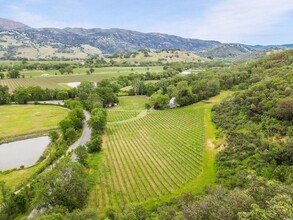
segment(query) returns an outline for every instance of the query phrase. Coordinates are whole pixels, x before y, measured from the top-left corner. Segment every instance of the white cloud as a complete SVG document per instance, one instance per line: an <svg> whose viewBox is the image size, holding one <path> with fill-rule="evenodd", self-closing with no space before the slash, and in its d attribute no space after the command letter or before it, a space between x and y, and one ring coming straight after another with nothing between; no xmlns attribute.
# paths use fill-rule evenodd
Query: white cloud
<svg viewBox="0 0 293 220"><path fill-rule="evenodd" d="M271 29L275 25L279 23L288 14L293 11L293 0L224 0L207 11L203 19L197 23L194 29L193 37L201 39L212 39L224 42L242 42L254 35L262 34Z"/></svg>

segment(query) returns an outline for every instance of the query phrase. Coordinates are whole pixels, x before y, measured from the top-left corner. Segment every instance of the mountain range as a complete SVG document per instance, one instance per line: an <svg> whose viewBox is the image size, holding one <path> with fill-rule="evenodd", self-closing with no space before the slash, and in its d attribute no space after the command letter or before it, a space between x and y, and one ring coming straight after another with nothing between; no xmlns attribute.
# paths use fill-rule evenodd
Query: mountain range
<svg viewBox="0 0 293 220"><path fill-rule="evenodd" d="M62 29L52 28L32 28L22 23L6 19L0 18L0 59L19 59L23 58L32 59L83 59L96 54L106 54L123 53L132 51L136 51L140 49L148 49L156 51L168 49L178 49L192 52L202 56L220 58L234 58L256 53L257 54L261 51L276 48L285 49L293 47L293 45L269 46L252 46L240 44L224 44L218 41L210 41L195 39L188 39L176 36L158 33L143 33L135 31L114 28L110 29L103 29L97 28L93 29L75 28L66 28Z"/></svg>

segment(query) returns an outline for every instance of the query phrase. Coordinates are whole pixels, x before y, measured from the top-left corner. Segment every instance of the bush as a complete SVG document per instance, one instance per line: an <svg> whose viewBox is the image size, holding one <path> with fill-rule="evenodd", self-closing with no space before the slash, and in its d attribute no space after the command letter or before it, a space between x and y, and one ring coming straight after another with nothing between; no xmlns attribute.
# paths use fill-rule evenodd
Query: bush
<svg viewBox="0 0 293 220"><path fill-rule="evenodd" d="M49 134L50 141L54 143L55 142L58 140L59 136L58 132L56 131L50 131Z"/></svg>

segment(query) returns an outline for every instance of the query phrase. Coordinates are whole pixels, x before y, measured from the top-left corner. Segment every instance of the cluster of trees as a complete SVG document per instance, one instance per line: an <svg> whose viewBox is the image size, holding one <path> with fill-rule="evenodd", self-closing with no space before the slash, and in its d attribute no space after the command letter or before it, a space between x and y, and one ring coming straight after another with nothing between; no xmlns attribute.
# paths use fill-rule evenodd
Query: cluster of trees
<svg viewBox="0 0 293 220"><path fill-rule="evenodd" d="M91 212L84 211L84 212L77 210L82 208L86 203L90 188L88 175L84 166L80 163L72 162L70 158L64 158L51 169L37 176L33 182L16 194L8 189L3 182L0 182L0 194L3 199L0 209L0 219L5 219L7 220L14 219L21 214L25 214L30 207L41 208L43 209L42 214L43 217L37 218L40 219L96 219L96 214Z"/></svg>
<svg viewBox="0 0 293 220"><path fill-rule="evenodd" d="M35 196L34 203L35 207L40 208L44 207L46 208L60 206L71 212L75 209L80 209L85 205L89 191L89 187L88 176L84 168L81 164L70 161L70 158L63 161L59 162L50 172L45 172L39 176L34 186L35 190Z"/></svg>
<svg viewBox="0 0 293 220"><path fill-rule="evenodd" d="M9 93L9 90L7 86L4 86L0 85L0 104L8 104L11 102L15 102L21 104L25 104L30 101L39 102L37 101L58 100L65 100L69 98L74 98L78 95L77 94L75 90L71 90L49 89L43 89L39 86L21 87L16 88L12 93Z"/></svg>
<svg viewBox="0 0 293 220"><path fill-rule="evenodd" d="M89 153L93 153L98 152L101 150L102 144L102 135L104 134L106 126L107 120L107 113L105 109L99 108L94 108L91 112L91 116L88 122L88 124L91 128L92 132L91 140L86 144L87 150L88 148Z"/></svg>
<svg viewBox="0 0 293 220"><path fill-rule="evenodd" d="M98 107L109 107L119 102L118 98L116 93L120 90L116 83L112 83L108 80L102 80L95 85L93 82L81 82L76 91L76 94L78 98L81 102L85 109L89 110L87 111L92 111L93 108Z"/></svg>
<svg viewBox="0 0 293 220"><path fill-rule="evenodd" d="M69 74L73 74L73 70L81 65L77 63L74 64L70 63L56 62L48 63L42 62L44 63L38 62L30 62L25 61L16 63L12 64L6 65L0 65L0 79L2 79L6 77L9 78L18 78L23 77L24 79L24 75L21 75L21 71L28 70L44 70L42 71L50 70L54 70L59 71L61 75L65 74L65 73Z"/></svg>
<svg viewBox="0 0 293 220"><path fill-rule="evenodd" d="M8 87L0 85L0 105L4 104L8 104L14 102L21 104L26 104L30 101L36 102L40 101L55 100L61 100L74 99L79 100L84 108L90 111L96 106L102 106L106 107L111 106L115 103L118 103L118 99L116 94L119 90L118 85L107 80L103 80L98 82L96 87L94 83L90 82L82 82L78 88L74 88L69 90L51 89L43 89L39 86L21 87L16 88L12 93L10 93Z"/></svg>
<svg viewBox="0 0 293 220"><path fill-rule="evenodd" d="M161 80L154 86L153 90L153 94L150 99L150 105L155 107L157 109L163 109L167 107L169 103L169 101L172 97L176 97L176 104L180 106L185 106L208 98L219 94L221 89L219 77L213 73L207 71L196 74L191 74L186 76L182 75L177 75L171 78Z"/></svg>
<svg viewBox="0 0 293 220"><path fill-rule="evenodd" d="M293 134L292 117L293 113L292 104L293 90L291 89L293 76L287 76L291 79L279 78L271 78L260 82L244 92L237 94L232 98L215 107L213 110L214 114L213 119L219 129L220 128L227 138L227 143L229 147L218 155L218 164L221 169L218 174L220 182L225 185L233 187L246 185L244 177L248 174L247 170L254 170L257 174L270 179L274 179L289 184L293 183L292 172L293 174L293 150ZM235 158L232 162L227 158Z"/></svg>
<svg viewBox="0 0 293 220"><path fill-rule="evenodd" d="M69 63L63 62L33 62L23 61L21 62L16 62L12 64L0 65L0 72L16 70L18 71L27 70L58 70L70 66L73 68L79 67L78 66L78 64L74 64L67 62Z"/></svg>
<svg viewBox="0 0 293 220"><path fill-rule="evenodd" d="M79 135L79 134L82 129L83 125L83 121L85 117L83 111L83 109L78 107L75 107L75 108L71 110L66 118L61 121L60 120L59 126L62 133L64 139L67 143L68 145L72 143L76 140Z"/></svg>

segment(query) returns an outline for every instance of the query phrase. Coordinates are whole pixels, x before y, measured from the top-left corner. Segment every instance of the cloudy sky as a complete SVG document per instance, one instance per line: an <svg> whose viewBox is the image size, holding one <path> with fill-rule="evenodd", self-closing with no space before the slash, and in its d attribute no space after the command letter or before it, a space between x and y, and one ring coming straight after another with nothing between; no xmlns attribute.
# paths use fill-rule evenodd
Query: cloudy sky
<svg viewBox="0 0 293 220"><path fill-rule="evenodd" d="M223 42L236 42L250 44L280 44L293 43L293 0L0 0L0 17L20 21L32 27L55 27L62 28L66 27L103 28L121 28L135 30L145 32L158 32L172 34L190 38L217 40Z"/></svg>

